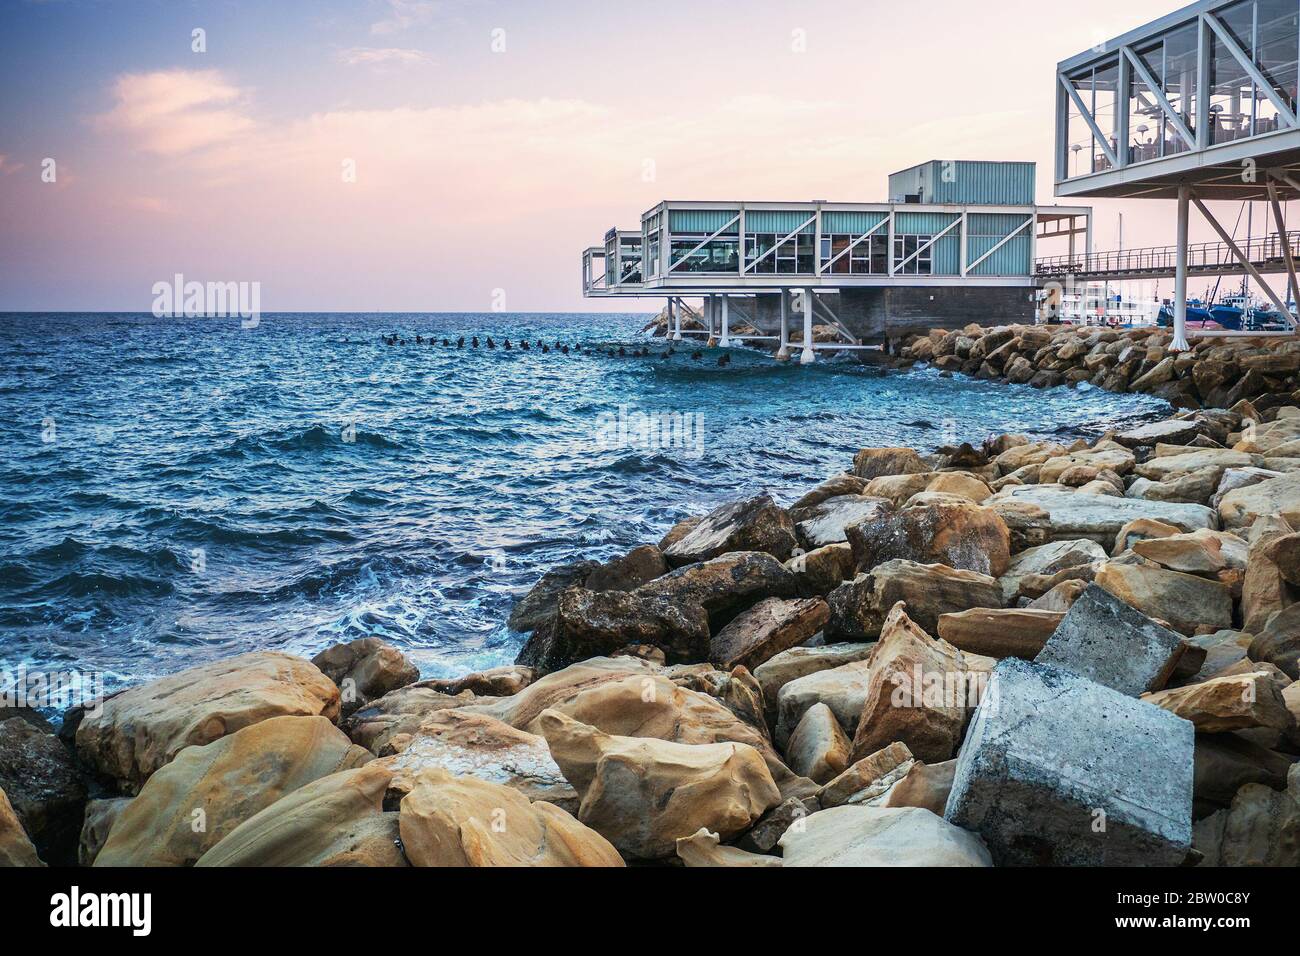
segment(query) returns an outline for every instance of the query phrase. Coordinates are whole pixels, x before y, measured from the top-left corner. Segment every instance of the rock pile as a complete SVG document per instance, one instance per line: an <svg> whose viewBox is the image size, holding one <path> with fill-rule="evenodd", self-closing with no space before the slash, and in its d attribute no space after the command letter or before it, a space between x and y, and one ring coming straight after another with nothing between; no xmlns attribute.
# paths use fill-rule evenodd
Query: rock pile
<svg viewBox="0 0 1300 956"><path fill-rule="evenodd" d="M1011 326L985 327L974 324L960 330L935 329L922 336L911 336L897 343L896 353L903 361L927 362L942 370L1042 388L1085 383L1114 392L1144 392L1164 398L1177 408L1233 408L1243 401L1253 403L1259 412L1297 402L1300 385L1300 341L1292 338L1193 339L1191 352L1170 353L1171 330L1160 328L1118 329L1082 326ZM1184 444L1195 436L1163 423L1142 437L1171 444Z"/></svg>
<svg viewBox="0 0 1300 956"><path fill-rule="evenodd" d="M1066 445L1013 434L927 453L897 448L868 449L788 508L760 493L679 523L663 539L602 564L588 560L550 571L518 604L511 622L528 635L516 664L451 680L423 680L398 650L372 638L328 649L311 661L275 652L249 653L124 690L81 719L70 713L61 736L23 716L0 721L0 864L487 866L1069 865L1300 864L1300 406L1240 397L1229 410L1183 409L1167 420ZM1281 364L1253 363L1245 374L1275 379Z"/></svg>

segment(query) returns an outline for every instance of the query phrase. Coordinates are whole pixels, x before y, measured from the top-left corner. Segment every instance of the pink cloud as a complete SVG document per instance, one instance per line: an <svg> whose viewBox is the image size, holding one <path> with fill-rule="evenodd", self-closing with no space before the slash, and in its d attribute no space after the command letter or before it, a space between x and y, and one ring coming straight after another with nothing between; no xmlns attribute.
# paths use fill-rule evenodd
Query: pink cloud
<svg viewBox="0 0 1300 956"><path fill-rule="evenodd" d="M247 93L224 79L220 72L213 70L190 71L177 69L119 76L113 85L114 109L96 119L101 127L126 131L134 137L139 149L164 156L176 156L228 142L253 130L255 123L242 109Z"/></svg>

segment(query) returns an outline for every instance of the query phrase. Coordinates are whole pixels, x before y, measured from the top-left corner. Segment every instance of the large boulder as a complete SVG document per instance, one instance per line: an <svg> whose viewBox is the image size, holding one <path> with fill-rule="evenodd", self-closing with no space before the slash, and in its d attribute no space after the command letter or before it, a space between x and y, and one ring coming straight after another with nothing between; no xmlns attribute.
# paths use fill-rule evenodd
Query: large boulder
<svg viewBox="0 0 1300 956"><path fill-rule="evenodd" d="M656 739L610 735L555 711L548 711L540 718L540 729L562 771L582 796L578 819L604 836L627 858L649 860L674 856L677 839L690 836L703 826L728 841L742 834L767 811L781 802L781 796L760 754L752 748L738 743L683 745Z"/></svg>
<svg viewBox="0 0 1300 956"><path fill-rule="evenodd" d="M823 786L816 794L817 804L823 809L850 804L881 805L893 787L908 775L917 762L906 745L901 742L894 742L880 750L859 759Z"/></svg>
<svg viewBox="0 0 1300 956"><path fill-rule="evenodd" d="M289 793L323 776L364 764L372 755L349 741L330 721L322 717L280 716L261 721L205 745L187 747L149 778L133 801L122 810L94 864L98 866L190 866L238 826Z"/></svg>
<svg viewBox="0 0 1300 956"><path fill-rule="evenodd" d="M1161 568L1111 561L1101 567L1094 578L1096 584L1147 616L1169 622L1179 632L1190 635L1206 624L1216 629L1230 627L1233 621L1233 604L1230 588L1218 582Z"/></svg>
<svg viewBox="0 0 1300 956"><path fill-rule="evenodd" d="M889 610L900 601L905 602L910 617L929 633L936 633L940 615L981 607L1000 608L1005 604L1001 587L996 579L975 571L959 570L940 564L926 564L900 559L884 563L840 586L826 598L832 612L826 628L826 636L844 640L875 640Z"/></svg>
<svg viewBox="0 0 1300 956"><path fill-rule="evenodd" d="M544 802L532 803L516 790L473 777L457 777L439 768L422 771L411 791L401 801L399 815L400 834L405 854L413 865L423 867L484 867L491 866L534 867L621 867L624 861L606 839L559 808Z"/></svg>
<svg viewBox="0 0 1300 956"><path fill-rule="evenodd" d="M902 447L864 449L856 453L853 464L853 474L868 481L883 476L915 474L927 472L931 470L914 449Z"/></svg>
<svg viewBox="0 0 1300 956"><path fill-rule="evenodd" d="M514 605L508 620L508 628L518 632L529 632L534 630L552 617L560 594L571 587L584 586L588 577L601 566L596 561L580 560L568 564L552 568L545 573L534 587Z"/></svg>
<svg viewBox="0 0 1300 956"><path fill-rule="evenodd" d="M1183 861L1191 842L1194 728L1190 723L1141 701L1056 668L1007 658L997 665L963 742L944 818L983 837L997 865L1177 865Z"/></svg>
<svg viewBox="0 0 1300 956"><path fill-rule="evenodd" d="M655 738L685 745L724 743L741 743L756 750L764 760L771 776L784 797L808 795L817 789L812 782L792 772L784 763L766 734L766 728L759 729L739 717L722 702L698 690L679 686L663 674L629 674L582 689L563 699L552 699L550 709L610 735ZM540 715L535 715L521 728L535 734L542 734Z"/></svg>
<svg viewBox="0 0 1300 956"><path fill-rule="evenodd" d="M398 867L408 865L399 847L398 814L383 812L383 804L392 773L375 762L365 766L321 777L285 796L243 822L198 859L196 866L259 867L341 866Z"/></svg>
<svg viewBox="0 0 1300 956"><path fill-rule="evenodd" d="M849 473L842 473L833 476L803 495L790 506L789 511L791 518L797 523L805 519L811 510L829 499L847 496L859 496L864 494L867 481Z"/></svg>
<svg viewBox="0 0 1300 956"><path fill-rule="evenodd" d="M867 698L870 679L870 665L867 659L812 673L787 682L778 693L777 722L774 736L778 747L785 748L790 737L806 712L818 703L824 703L834 714L847 734L851 734L855 731Z"/></svg>
<svg viewBox="0 0 1300 956"><path fill-rule="evenodd" d="M1245 570L1247 565L1248 545L1244 540L1230 533L1203 529L1189 534L1178 534L1138 541L1133 546L1133 551L1140 556L1156 563L1169 570L1198 575L1213 576L1225 570Z"/></svg>
<svg viewBox="0 0 1300 956"><path fill-rule="evenodd" d="M788 558L797 545L794 526L787 512L768 494L726 504L709 513L684 536L664 550L664 557L675 567L704 561L732 552L764 552L782 561Z"/></svg>
<svg viewBox="0 0 1300 956"><path fill-rule="evenodd" d="M1158 454L1133 469L1138 476L1154 481L1165 481L1206 469L1212 469L1220 475L1228 468L1248 467L1257 464L1257 458L1249 454L1225 449L1169 448L1170 454Z"/></svg>
<svg viewBox="0 0 1300 956"><path fill-rule="evenodd" d="M22 867L39 867L44 865L27 835L4 790L0 788L0 869Z"/></svg>
<svg viewBox="0 0 1300 956"><path fill-rule="evenodd" d="M766 597L794 597L799 587L795 576L770 554L754 551L741 551L727 554L677 570L642 586L633 594L650 597L661 597L680 606L697 603L708 612L710 628L716 632L738 614Z"/></svg>
<svg viewBox="0 0 1300 956"><path fill-rule="evenodd" d="M352 741L378 755L391 752L390 743L396 737L414 733L427 716L445 709L455 709L484 702L482 698L467 690L453 695L433 688L430 681L405 686L389 693L356 711L340 725Z"/></svg>
<svg viewBox="0 0 1300 956"><path fill-rule="evenodd" d="M1004 488L987 501L986 505L996 507L997 502L1008 500L1037 504L1050 514L1052 540L1090 538L1108 548L1123 526L1138 518L1151 518L1171 524L1185 532L1217 527L1217 517L1213 509L1197 504L1154 501L1081 493L1055 485L1028 485Z"/></svg>
<svg viewBox="0 0 1300 956"><path fill-rule="evenodd" d="M776 655L755 669L753 673L762 688L768 725L775 725L777 717L778 696L781 689L791 681L810 674L867 659L875 643L844 643L810 647L795 647Z"/></svg>
<svg viewBox="0 0 1300 956"><path fill-rule="evenodd" d="M1242 583L1240 606L1243 631L1257 633L1263 629L1272 615L1295 603L1300 596L1300 590L1287 579L1274 551L1276 544L1293 533L1291 525L1280 517L1271 515L1259 518L1249 530L1246 570Z"/></svg>
<svg viewBox="0 0 1300 956"><path fill-rule="evenodd" d="M518 693L526 687L538 676L533 669L522 665L506 665L451 678L432 679L422 682L422 686L436 692L454 696L467 691L474 695L487 697L508 696Z"/></svg>
<svg viewBox="0 0 1300 956"><path fill-rule="evenodd" d="M881 805L888 807L922 807L942 817L954 781L957 759L931 764L915 761L903 777L888 791Z"/></svg>
<svg viewBox="0 0 1300 956"><path fill-rule="evenodd" d="M630 591L668 572L669 566L661 550L653 545L643 545L632 550L626 554L612 559L598 566L587 577L583 585L586 589L594 591Z"/></svg>
<svg viewBox="0 0 1300 956"><path fill-rule="evenodd" d="M1248 653L1252 660L1266 662L1277 667L1293 680L1300 680L1300 603L1293 603L1281 611L1270 616L1263 628L1250 645Z"/></svg>
<svg viewBox="0 0 1300 956"><path fill-rule="evenodd" d="M938 623L938 637L959 650L995 658L1012 656L1031 661L1042 649L1065 616L1063 611L1028 608L976 608L966 611L940 615Z"/></svg>
<svg viewBox="0 0 1300 956"><path fill-rule="evenodd" d="M916 561L925 564L943 564L958 570L967 570L996 577L1004 572L1010 559L1010 532L1001 517L995 510L970 503L917 505L852 524L846 529L858 569L869 570L885 562L897 559Z"/></svg>
<svg viewBox="0 0 1300 956"><path fill-rule="evenodd" d="M1300 473L1293 473L1228 492L1220 499L1218 510L1224 529L1246 528L1253 524L1259 517L1273 515L1281 517L1294 527L1300 526Z"/></svg>
<svg viewBox="0 0 1300 956"><path fill-rule="evenodd" d="M1262 669L1251 672L1217 677L1182 687L1168 689L1144 695L1143 699L1192 723L1200 733L1216 733L1262 727L1268 727L1287 732L1294 728L1295 722L1275 681L1268 671Z"/></svg>
<svg viewBox="0 0 1300 956"><path fill-rule="evenodd" d="M1073 604L1036 658L1037 663L1052 665L1082 676L1130 696L1163 688L1173 674L1185 651L1185 645L1180 635L1154 621L1096 584L1091 584Z"/></svg>
<svg viewBox="0 0 1300 956"><path fill-rule="evenodd" d="M109 833L117 818L133 800L129 797L115 797L87 801L84 820L78 848L77 863L83 867L91 866L107 839Z"/></svg>
<svg viewBox="0 0 1300 956"><path fill-rule="evenodd" d="M950 867L987 867L993 865L988 850L978 837L949 823L928 810L914 807L890 808L844 806L821 811L807 817L802 827L789 829L779 842L783 852L783 867L865 867L888 866Z"/></svg>
<svg viewBox="0 0 1300 956"><path fill-rule="evenodd" d="M150 776L188 746L203 746L266 719L288 716L320 716L335 722L341 709L338 687L306 659L278 652L256 651L192 668L121 692L105 700L99 713L88 713L75 731L77 756L101 773L112 778L128 793L135 793Z"/></svg>
<svg viewBox="0 0 1300 956"><path fill-rule="evenodd" d="M856 574L851 546L847 541L824 546L805 553L796 553L783 566L794 575L797 583L797 593L803 597L825 596L845 581L851 579Z"/></svg>
<svg viewBox="0 0 1300 956"><path fill-rule="evenodd" d="M376 637L366 637L342 644L331 646L314 657L311 662L340 689L341 713L345 715L381 696L419 680L419 669L397 649Z"/></svg>
<svg viewBox="0 0 1300 956"><path fill-rule="evenodd" d="M805 511L796 526L799 539L805 549L812 550L828 545L847 541L846 526L864 522L869 522L884 516L893 506L887 499L853 495L829 499Z"/></svg>
<svg viewBox="0 0 1300 956"><path fill-rule="evenodd" d="M777 654L806 641L822 630L829 618L829 606L820 598L787 600L768 598L740 614L710 639L708 659L719 668L728 670L740 665L753 670Z"/></svg>
<svg viewBox="0 0 1300 956"><path fill-rule="evenodd" d="M1229 809L1221 810L1196 825L1195 846L1203 854L1202 866L1257 866L1300 867L1300 771L1292 768L1286 791L1280 792L1259 783L1247 784L1236 794Z"/></svg>
<svg viewBox="0 0 1300 956"><path fill-rule="evenodd" d="M968 669L961 652L947 642L930 637L909 618L902 603L895 605L885 620L878 643L868 661L869 672L867 694L853 741L853 760L859 760L894 742L904 743L916 758L936 763L951 758L960 742L973 692L968 686Z"/></svg>
<svg viewBox="0 0 1300 956"><path fill-rule="evenodd" d="M577 812L578 796L556 765L544 740L539 736L511 726L491 716L459 710L441 710L429 715L414 733L398 735L389 746L395 753L374 762L390 772L389 790L403 795L411 790L425 769L441 768L457 776L471 776L517 790L530 800L549 802L571 812Z"/></svg>
<svg viewBox="0 0 1300 956"><path fill-rule="evenodd" d="M5 792L24 829L43 861L53 866L69 866L75 864L87 797L86 784L71 752L56 736L19 717L0 721L0 790Z"/></svg>
<svg viewBox="0 0 1300 956"><path fill-rule="evenodd" d="M606 591L600 592L572 587L559 596L553 618L535 629L518 654L515 663L533 668L535 672L548 673L578 661L605 655L628 645L648 645L660 648L671 662L691 662L705 659L708 653L709 621L704 608L695 603L674 601L662 596L641 592Z"/></svg>
<svg viewBox="0 0 1300 956"><path fill-rule="evenodd" d="M1114 440L1125 447L1132 448L1151 447L1161 443L1172 445L1186 445L1195 439L1200 432L1202 426L1194 420L1178 419L1171 419L1127 429L1114 435Z"/></svg>
<svg viewBox="0 0 1300 956"><path fill-rule="evenodd" d="M805 712L790 737L785 750L786 759L792 771L823 785L847 768L851 754L852 744L834 714L826 704L819 702Z"/></svg>

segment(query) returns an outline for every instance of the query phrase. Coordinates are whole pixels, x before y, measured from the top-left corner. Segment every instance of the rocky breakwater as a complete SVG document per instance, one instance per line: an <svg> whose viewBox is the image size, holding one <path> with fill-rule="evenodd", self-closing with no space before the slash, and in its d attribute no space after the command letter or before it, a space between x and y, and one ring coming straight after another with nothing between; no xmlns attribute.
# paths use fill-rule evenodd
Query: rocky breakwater
<svg viewBox="0 0 1300 956"><path fill-rule="evenodd" d="M1247 401L1257 413L1300 402L1300 337L1194 338L1190 352L1171 353L1171 330L1153 327L1128 330L1081 326L1003 326L988 328L972 325L960 330L935 330L894 343L896 355L903 362L925 362L945 371L1043 388L1086 384L1111 391L1148 393L1165 399L1178 408L1234 408Z"/></svg>
<svg viewBox="0 0 1300 956"><path fill-rule="evenodd" d="M243 655L118 692L95 713L69 714L60 733L28 714L0 721L0 864L485 866L1136 865L1300 864L1300 406L1264 403L1254 422L1237 410L1184 410L1161 422L1066 445L1004 434L975 447L861 449L848 467L787 506L762 493L679 523L661 540L605 562L582 561L550 571L517 605L512 622L528 635L515 665L449 680L423 680L398 650L372 638L326 649L312 661L272 651Z"/></svg>

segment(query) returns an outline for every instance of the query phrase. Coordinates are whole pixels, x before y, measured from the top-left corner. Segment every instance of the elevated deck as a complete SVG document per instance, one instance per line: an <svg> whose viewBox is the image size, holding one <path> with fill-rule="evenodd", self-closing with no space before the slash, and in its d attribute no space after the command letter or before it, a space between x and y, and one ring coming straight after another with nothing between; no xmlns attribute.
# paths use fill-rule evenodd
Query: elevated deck
<svg viewBox="0 0 1300 956"><path fill-rule="evenodd" d="M1163 246L1038 258L1035 263L1035 277L1042 283L1068 278L1080 281L1118 281L1173 277L1176 273L1178 246ZM1242 240L1237 246L1260 274L1283 274L1287 272L1287 244L1292 250L1300 246L1300 231L1290 231L1285 240L1279 234ZM1194 243L1187 247L1187 270L1190 277L1239 275L1243 268L1231 245L1225 242Z"/></svg>

